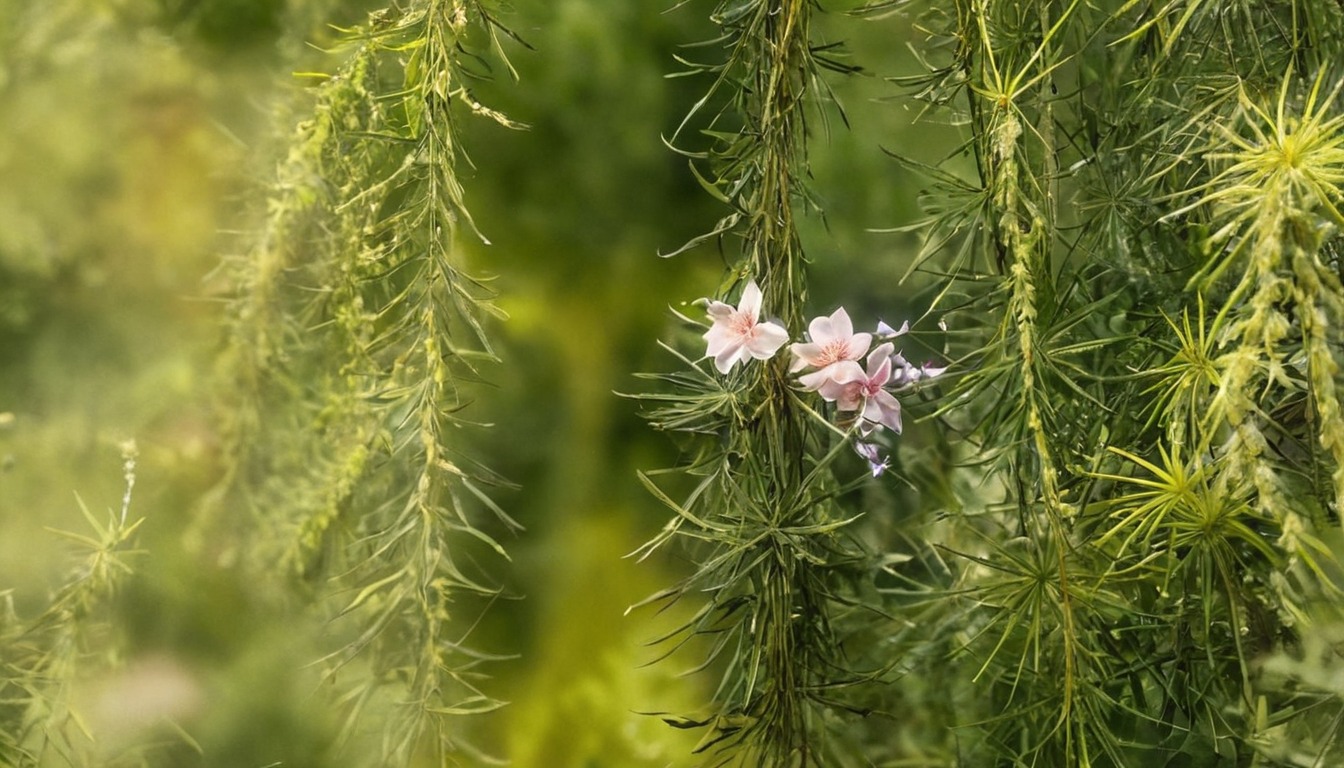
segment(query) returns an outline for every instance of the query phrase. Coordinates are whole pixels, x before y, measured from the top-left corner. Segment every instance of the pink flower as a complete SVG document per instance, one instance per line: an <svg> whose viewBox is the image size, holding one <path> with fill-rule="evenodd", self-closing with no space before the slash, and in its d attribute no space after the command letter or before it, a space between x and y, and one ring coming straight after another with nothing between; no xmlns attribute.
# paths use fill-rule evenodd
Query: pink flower
<svg viewBox="0 0 1344 768"><path fill-rule="evenodd" d="M809 342L792 344L790 350L794 357L790 372L798 372L809 366L818 370L800 377L799 381L807 391L819 390L836 375L843 372L841 364L847 362L858 367L855 363L868 350L873 336L868 333L854 333L852 323L845 309L841 306L829 317L819 317L812 320L809 326Z"/></svg>
<svg viewBox="0 0 1344 768"><path fill-rule="evenodd" d="M726 375L737 362L752 359L770 359L788 340L788 332L781 326L771 322L759 322L763 294L753 279L745 286L737 309L720 301L708 301L707 313L713 324L704 335L707 345L706 357L713 357L717 371Z"/></svg>
<svg viewBox="0 0 1344 768"><path fill-rule="evenodd" d="M859 411L863 419L860 429L866 434L884 425L899 434L902 430L900 405L896 398L883 388L891 379L893 367L892 360L894 345L889 342L878 346L868 357L866 371L853 361L842 361L835 364L836 368L832 374L819 388L819 393L826 401L835 402L839 411Z"/></svg>

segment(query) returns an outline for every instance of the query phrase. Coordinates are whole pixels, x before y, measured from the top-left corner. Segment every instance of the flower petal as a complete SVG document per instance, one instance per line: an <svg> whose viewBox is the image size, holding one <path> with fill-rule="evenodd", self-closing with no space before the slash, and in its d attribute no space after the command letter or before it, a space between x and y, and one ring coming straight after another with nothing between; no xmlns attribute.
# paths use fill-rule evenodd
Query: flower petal
<svg viewBox="0 0 1344 768"><path fill-rule="evenodd" d="M746 344L746 350L756 359L762 360L771 358L789 339L787 330L781 326L770 322L764 322L755 326L754 334Z"/></svg>
<svg viewBox="0 0 1344 768"><path fill-rule="evenodd" d="M818 390L818 394L826 401L836 403L837 410L844 411L856 411L860 409L863 399L860 392L860 384L856 382L843 383L828 379Z"/></svg>
<svg viewBox="0 0 1344 768"><path fill-rule="evenodd" d="M839 361L826 367L823 371L828 373L828 376L839 383L860 382L866 378L862 368L856 362L850 361Z"/></svg>
<svg viewBox="0 0 1344 768"><path fill-rule="evenodd" d="M716 356L727 345L734 341L735 335L731 333L727 324L715 322L703 335L707 345L706 357Z"/></svg>
<svg viewBox="0 0 1344 768"><path fill-rule="evenodd" d="M878 337L896 337L908 333L909 329L909 322L905 321L899 329L895 329L883 321L879 320L875 333Z"/></svg>
<svg viewBox="0 0 1344 768"><path fill-rule="evenodd" d="M936 366L929 363L926 363L921 366L920 371L924 378L933 378L939 376L947 370L948 366Z"/></svg>
<svg viewBox="0 0 1344 768"><path fill-rule="evenodd" d="M806 367L816 365L816 361L822 350L821 346L815 343L803 342L790 345L790 351L794 357L793 361L790 367L790 373L796 373Z"/></svg>
<svg viewBox="0 0 1344 768"><path fill-rule="evenodd" d="M853 336L853 326L851 320L846 311L842 306L835 310L830 317L830 327L836 338Z"/></svg>
<svg viewBox="0 0 1344 768"><path fill-rule="evenodd" d="M845 342L846 348L843 359L856 360L862 357L866 351L867 352L872 340L872 335L867 333L852 334Z"/></svg>
<svg viewBox="0 0 1344 768"><path fill-rule="evenodd" d="M863 372L855 362L843 361L803 377L799 380L805 389L815 390L828 402L844 401L841 410L855 410L857 400L861 398L859 394L864 378Z"/></svg>
<svg viewBox="0 0 1344 768"><path fill-rule="evenodd" d="M809 324L808 331L809 339L820 346L824 346L834 340L836 335L833 331L831 318L823 316L814 318Z"/></svg>
<svg viewBox="0 0 1344 768"><path fill-rule="evenodd" d="M821 387L829 382L839 385L843 385L864 377L862 369L855 363L851 361L841 361L827 366L821 369L804 375L799 378L799 382L806 391L819 391Z"/></svg>
<svg viewBox="0 0 1344 768"><path fill-rule="evenodd" d="M891 358L884 356L879 358L875 356L870 356L868 360L868 381L871 386L881 387L886 385L891 377L892 367Z"/></svg>
<svg viewBox="0 0 1344 768"><path fill-rule="evenodd" d="M728 374L736 363L743 359L743 346L740 339L735 339L725 344L714 356L715 365L718 371L722 374Z"/></svg>
<svg viewBox="0 0 1344 768"><path fill-rule="evenodd" d="M743 313L753 320L759 319L762 301L762 294L754 279L745 286L736 311Z"/></svg>
<svg viewBox="0 0 1344 768"><path fill-rule="evenodd" d="M807 391L819 391L823 385L832 382L829 372L824 369L812 372L799 377L799 384Z"/></svg>
<svg viewBox="0 0 1344 768"><path fill-rule="evenodd" d="M854 445L855 450L868 464L873 477L879 477L888 466L888 462L881 452L879 446L873 443L862 441L856 441Z"/></svg>
<svg viewBox="0 0 1344 768"><path fill-rule="evenodd" d="M872 350L868 357L868 369L870 372L875 369L875 364L879 364L881 361L891 359L894 353L894 344L890 342L885 342Z"/></svg>
<svg viewBox="0 0 1344 768"><path fill-rule="evenodd" d="M901 408L899 402L889 393L885 391L880 391L875 395L867 399L862 413L865 420L881 424L891 429L899 435L902 431Z"/></svg>
<svg viewBox="0 0 1344 768"><path fill-rule="evenodd" d="M723 302L713 300L709 300L706 306L707 315L716 322L728 322L737 310L730 305Z"/></svg>
<svg viewBox="0 0 1344 768"><path fill-rule="evenodd" d="M843 385L838 384L839 390L835 399L837 409L841 411L859 411L865 407L865 400L862 393L862 382L851 382Z"/></svg>

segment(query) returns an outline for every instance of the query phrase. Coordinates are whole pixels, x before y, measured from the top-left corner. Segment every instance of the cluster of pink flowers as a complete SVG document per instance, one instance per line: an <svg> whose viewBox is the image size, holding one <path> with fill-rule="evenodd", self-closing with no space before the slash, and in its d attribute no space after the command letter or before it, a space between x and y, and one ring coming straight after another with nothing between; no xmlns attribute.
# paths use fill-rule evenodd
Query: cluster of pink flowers
<svg viewBox="0 0 1344 768"><path fill-rule="evenodd" d="M834 403L842 425L857 425L856 451L868 462L875 477L889 466L874 438L884 428L899 434L902 430L900 403L890 391L940 374L946 369L928 364L913 366L896 349L893 339L909 332L908 322L896 330L882 321L872 333L856 333L847 311L841 306L829 316L817 317L810 322L806 341L788 345L793 358L790 373L800 374L797 380L803 390L818 393L826 402ZM707 301L707 312L712 324L704 336L707 343L706 357L713 357L718 372L726 374L739 362L769 359L790 340L788 331L778 323L760 320L762 295L753 280L747 284L737 307L718 301ZM875 339L882 342L872 348Z"/></svg>

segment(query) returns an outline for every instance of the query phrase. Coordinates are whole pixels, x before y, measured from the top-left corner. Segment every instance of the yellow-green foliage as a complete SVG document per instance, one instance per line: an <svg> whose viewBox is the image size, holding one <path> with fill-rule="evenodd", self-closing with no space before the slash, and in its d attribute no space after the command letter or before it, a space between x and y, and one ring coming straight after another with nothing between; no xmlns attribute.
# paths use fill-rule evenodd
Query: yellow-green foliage
<svg viewBox="0 0 1344 768"><path fill-rule="evenodd" d="M1331 766L1344 760L1341 636L1344 415L1340 411L1344 152L1344 5L1324 1L1178 0L741 0L656 6L624 0L285 0L0 0L0 577L0 753L4 765L271 766L572 766ZM807 320L847 306L857 331L912 320L892 341L911 371L947 370L898 390L904 429L864 435L876 423L802 388L785 348L722 373L708 360L696 298L737 300L750 280L763 289L766 321L801 341ZM54 538L81 510L70 498L117 499L112 454L128 435L138 438L134 514L89 515L94 533ZM68 579L60 546L82 553Z"/></svg>

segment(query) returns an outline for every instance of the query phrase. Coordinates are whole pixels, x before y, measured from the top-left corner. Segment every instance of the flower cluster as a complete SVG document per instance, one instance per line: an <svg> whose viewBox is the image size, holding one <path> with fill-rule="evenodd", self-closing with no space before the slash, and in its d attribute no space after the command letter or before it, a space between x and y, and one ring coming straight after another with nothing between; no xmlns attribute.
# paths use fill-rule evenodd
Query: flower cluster
<svg viewBox="0 0 1344 768"><path fill-rule="evenodd" d="M890 391L940 374L946 369L928 364L913 366L897 351L892 340L909 332L908 322L896 329L881 321L873 332L855 332L847 311L841 306L829 316L817 317L810 322L806 340L788 346L793 359L790 369L804 391L816 392L824 401L834 404L842 426L857 426L856 451L868 462L875 477L887 468L887 460L873 439L884 427L898 434L902 431L901 404ZM704 335L707 345L706 357L713 357L718 372L726 374L740 361L770 359L789 339L788 331L778 323L760 320L762 294L754 281L747 283L737 308L718 301L707 301L707 313L712 325ZM872 348L875 339L882 342Z"/></svg>

